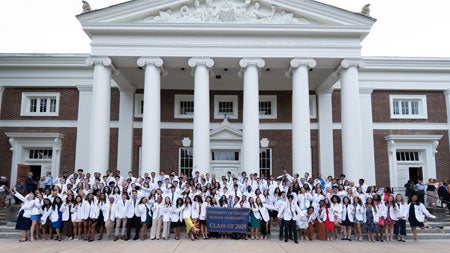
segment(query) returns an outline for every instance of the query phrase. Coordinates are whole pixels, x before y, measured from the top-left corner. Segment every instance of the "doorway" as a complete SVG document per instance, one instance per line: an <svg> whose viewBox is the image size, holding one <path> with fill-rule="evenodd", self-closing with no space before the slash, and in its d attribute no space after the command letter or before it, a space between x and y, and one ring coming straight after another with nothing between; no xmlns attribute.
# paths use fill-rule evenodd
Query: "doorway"
<svg viewBox="0 0 450 253"><path fill-rule="evenodd" d="M423 182L423 171L422 167L409 167L409 179L415 183L413 184L417 184L419 180Z"/></svg>

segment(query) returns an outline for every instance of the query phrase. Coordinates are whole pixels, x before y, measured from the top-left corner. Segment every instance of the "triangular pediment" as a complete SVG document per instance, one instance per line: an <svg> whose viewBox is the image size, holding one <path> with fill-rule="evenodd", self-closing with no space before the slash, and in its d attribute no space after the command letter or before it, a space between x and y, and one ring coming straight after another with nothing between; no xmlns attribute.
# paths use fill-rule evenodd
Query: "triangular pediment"
<svg viewBox="0 0 450 253"><path fill-rule="evenodd" d="M227 24L275 24L308 25L312 24L329 25L354 25L371 26L376 20L361 14L348 11L332 6L311 0L262 0L258 1L248 0L136 0L81 14L76 17L83 23L90 23L94 22L107 23L164 24L190 23L194 24L198 23Z"/></svg>
<svg viewBox="0 0 450 253"><path fill-rule="evenodd" d="M231 126L231 125L226 118L220 125L219 127L210 131L210 139L213 140L238 140L242 139L242 131Z"/></svg>

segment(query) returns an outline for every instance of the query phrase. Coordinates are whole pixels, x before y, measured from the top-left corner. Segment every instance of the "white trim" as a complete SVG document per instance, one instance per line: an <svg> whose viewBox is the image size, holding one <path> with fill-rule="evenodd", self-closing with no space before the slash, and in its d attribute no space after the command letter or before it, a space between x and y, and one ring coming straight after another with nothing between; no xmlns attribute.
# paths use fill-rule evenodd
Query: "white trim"
<svg viewBox="0 0 450 253"><path fill-rule="evenodd" d="M74 128L78 126L78 121L62 120L0 120L0 127L42 127L40 128L51 127ZM448 130L448 123L373 123L373 129L376 130ZM161 129L193 129L193 122L161 122ZM260 130L292 130L292 123L260 123ZM133 121L133 128L137 129L142 128L142 121ZM110 121L110 128L118 128L120 122L116 121ZM333 130L337 130L341 129L341 123L333 123L332 126ZM242 123L232 123L233 128L242 129ZM219 127L221 123L210 123L211 130ZM310 128L317 131L319 123L311 123Z"/></svg>
<svg viewBox="0 0 450 253"><path fill-rule="evenodd" d="M20 115L23 116L57 116L59 115L59 111L60 93L58 92L22 92L21 107L21 111ZM40 100L44 100L43 99L47 100L47 111L45 112L40 112L38 111L40 106ZM30 103L31 99L37 99L36 106L36 112L31 112L30 109ZM50 100L52 99L56 99L56 105L55 112L50 112L51 105L50 104Z"/></svg>
<svg viewBox="0 0 450 253"><path fill-rule="evenodd" d="M423 178L436 178L436 167L435 156L439 142L443 135L389 135L384 137L388 147L389 169L390 187L396 187L403 186L404 182L400 182L401 175L398 174L398 167L403 166L403 162L398 162L396 158L396 154L398 150L407 151L416 151L420 153L420 160L416 163L411 163L411 166L418 165L422 165L423 174Z"/></svg>
<svg viewBox="0 0 450 253"><path fill-rule="evenodd" d="M276 119L277 117L277 95L259 95L259 103L264 102L271 102L271 114L269 115L261 114L261 111L259 117L261 119Z"/></svg>
<svg viewBox="0 0 450 253"><path fill-rule="evenodd" d="M141 118L143 117L143 113L140 111L142 102L143 102L144 96L144 94L140 93L138 93L133 96L135 96L134 103L134 117L137 118ZM143 104L142 107L143 109Z"/></svg>
<svg viewBox="0 0 450 253"><path fill-rule="evenodd" d="M234 119L238 119L238 95L214 95L214 119L223 119L224 117L224 115L220 114L219 111L219 102L232 102L233 104L233 114L231 115L226 114L227 118Z"/></svg>
<svg viewBox="0 0 450 253"><path fill-rule="evenodd" d="M310 115L310 119L316 119L317 117L317 100L316 95L309 95L309 99Z"/></svg>
<svg viewBox="0 0 450 253"><path fill-rule="evenodd" d="M45 174L47 170L44 168L50 168L52 176L60 175L60 157L61 145L64 135L59 133L38 133L16 132L8 132L4 134L9 138L9 142L11 146L10 150L12 151L11 168L11 176L10 181L12 186L16 184L18 164L35 165L42 165L41 176ZM52 148L52 160L32 160L28 159L28 155L27 148Z"/></svg>
<svg viewBox="0 0 450 253"><path fill-rule="evenodd" d="M193 119L194 115L195 112L191 114L180 114L180 103L181 101L192 102L194 103L194 95L192 94L175 94L174 99L174 118L180 118L189 119Z"/></svg>
<svg viewBox="0 0 450 253"><path fill-rule="evenodd" d="M427 119L427 104L426 95L397 95L393 94L389 96L390 106L390 113L391 119ZM397 100L404 101L408 101L409 105L408 107L409 113L407 114L401 114L402 108L399 107L399 112L401 113L397 115L395 114L394 113L394 101L396 101ZM412 101L417 101L419 105L418 106L419 114L417 115L413 115L412 113L412 109L411 105L410 105Z"/></svg>

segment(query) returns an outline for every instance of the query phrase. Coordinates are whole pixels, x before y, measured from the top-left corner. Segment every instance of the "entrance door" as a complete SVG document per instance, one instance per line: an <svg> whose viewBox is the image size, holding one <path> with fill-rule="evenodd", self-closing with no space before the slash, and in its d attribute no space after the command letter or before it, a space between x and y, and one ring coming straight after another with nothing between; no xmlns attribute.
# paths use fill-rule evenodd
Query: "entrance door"
<svg viewBox="0 0 450 253"><path fill-rule="evenodd" d="M423 181L423 172L422 167L409 167L409 179L413 181L415 184L418 183L419 179L421 181Z"/></svg>
<svg viewBox="0 0 450 253"><path fill-rule="evenodd" d="M30 165L18 164L17 175L17 181L15 182L21 182L25 184L26 179L29 171L31 171L31 167Z"/></svg>

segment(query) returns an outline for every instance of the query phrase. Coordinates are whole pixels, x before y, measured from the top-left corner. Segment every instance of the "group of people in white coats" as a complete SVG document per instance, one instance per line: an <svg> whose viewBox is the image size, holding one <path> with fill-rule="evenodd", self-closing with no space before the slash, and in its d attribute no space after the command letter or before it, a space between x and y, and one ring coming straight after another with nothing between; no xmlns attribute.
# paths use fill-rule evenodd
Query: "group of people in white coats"
<svg viewBox="0 0 450 253"><path fill-rule="evenodd" d="M291 238L296 244L301 240L363 240L363 232L367 234L367 241L394 241L394 234L397 240L404 242L406 235L406 220L410 223L415 243L417 239L417 227L423 227L425 218L435 218L414 195L409 198L410 203L406 203L401 194L393 195L388 192L364 185L364 180L360 180L358 184L340 184L320 177L315 180L306 178L292 177L285 172L281 177L258 178L256 174L235 176L230 173L220 179L195 174L189 179L185 176L168 175L133 177L132 172L125 178L117 175L101 177L97 174L94 180L78 175L70 175L43 192L37 190L25 196L13 189L14 195L23 202L18 217L16 228L22 231L20 242L52 239L55 230L55 240L102 240L106 231L106 240L170 240L172 229L175 241L181 239L181 232L184 227L188 239L195 240L199 238L208 239L212 237L242 239L269 239L271 232L271 222L277 223L280 229L279 239L288 242ZM246 208L249 212L249 233L213 233L208 231L207 220L207 209L218 208ZM134 238L131 233L134 228Z"/></svg>

